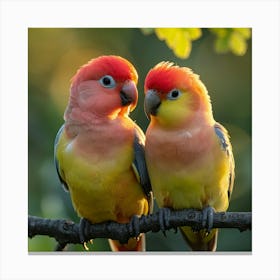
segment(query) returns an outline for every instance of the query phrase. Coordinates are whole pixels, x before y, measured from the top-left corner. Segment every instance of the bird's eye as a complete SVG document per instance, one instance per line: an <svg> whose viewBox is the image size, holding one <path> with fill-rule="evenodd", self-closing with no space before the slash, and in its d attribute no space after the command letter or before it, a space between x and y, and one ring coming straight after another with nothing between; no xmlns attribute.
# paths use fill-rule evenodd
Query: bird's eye
<svg viewBox="0 0 280 280"><path fill-rule="evenodd" d="M174 89L170 91L167 96L167 99L171 100L175 100L175 99L179 98L179 97L181 94L180 90L176 89Z"/></svg>
<svg viewBox="0 0 280 280"><path fill-rule="evenodd" d="M112 88L115 87L116 83L114 79L112 79L114 78L108 75L103 76L100 80L99 79L101 85L104 87L108 88Z"/></svg>

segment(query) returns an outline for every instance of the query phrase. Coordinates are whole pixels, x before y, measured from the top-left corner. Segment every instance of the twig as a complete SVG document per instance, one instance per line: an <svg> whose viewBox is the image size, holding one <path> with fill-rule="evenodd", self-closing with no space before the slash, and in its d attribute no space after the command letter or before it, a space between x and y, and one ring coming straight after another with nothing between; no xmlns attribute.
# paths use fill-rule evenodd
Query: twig
<svg viewBox="0 0 280 280"><path fill-rule="evenodd" d="M108 238L118 240L122 243L126 243L130 237L136 237L141 233L145 233L150 231L155 232L168 230L183 226L190 226L197 230L202 229L202 213L203 212L191 209L187 209L176 211L170 210L165 208L164 211L159 211L153 214L143 216L139 218L135 216L129 223L123 224L112 222L101 223L92 225L85 230L84 235L86 241L97 238ZM76 224L72 221L60 219L48 219L32 216L28 216L28 237L31 238L37 235L46 235L55 238L58 243L56 250L63 250L67 243L71 243L76 244L81 243L79 235L79 224ZM213 225L214 228L236 228L242 231L251 229L251 212L221 212L214 214Z"/></svg>

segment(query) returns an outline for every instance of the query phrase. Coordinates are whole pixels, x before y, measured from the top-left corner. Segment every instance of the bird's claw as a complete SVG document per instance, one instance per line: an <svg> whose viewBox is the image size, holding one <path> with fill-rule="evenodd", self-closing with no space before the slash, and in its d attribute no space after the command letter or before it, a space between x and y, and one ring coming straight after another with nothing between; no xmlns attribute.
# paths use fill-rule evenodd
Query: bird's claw
<svg viewBox="0 0 280 280"><path fill-rule="evenodd" d="M135 236L135 238L138 238L140 234L140 232L139 217L135 215L133 215L129 223L129 230L131 234Z"/></svg>
<svg viewBox="0 0 280 280"><path fill-rule="evenodd" d="M205 228L206 228L207 233L211 233L210 232L213 228L213 223L215 210L210 206L208 206L202 209L202 227Z"/></svg>
<svg viewBox="0 0 280 280"><path fill-rule="evenodd" d="M83 218L80 219L79 228L79 235L80 241L84 248L84 249L88 251L90 249L87 246L86 236L88 235L89 228L91 224L87 219ZM92 243L92 238L90 241L91 245Z"/></svg>
<svg viewBox="0 0 280 280"><path fill-rule="evenodd" d="M170 209L168 208L160 208L159 211L159 221L160 229L165 237L166 237L166 228L170 227L170 223L169 219L170 215Z"/></svg>

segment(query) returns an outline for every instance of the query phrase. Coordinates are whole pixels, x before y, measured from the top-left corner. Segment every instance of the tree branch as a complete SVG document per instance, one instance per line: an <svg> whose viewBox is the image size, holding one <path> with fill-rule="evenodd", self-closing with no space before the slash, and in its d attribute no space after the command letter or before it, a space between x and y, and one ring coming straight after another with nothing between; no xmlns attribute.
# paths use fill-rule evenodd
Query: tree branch
<svg viewBox="0 0 280 280"><path fill-rule="evenodd" d="M197 210L189 209L174 211L167 208L163 208L159 211L149 215L140 217L134 216L130 222L125 224L122 224L114 222L108 222L90 225L89 227L85 228L84 235L86 241L97 238L108 238L118 240L122 243L126 243L130 237L138 237L140 233L145 233L150 231L155 232L168 230L173 228L177 230L177 227L186 226L190 226L196 230L203 229L202 224L202 212ZM32 216L28 216L28 237L31 238L37 235L46 235L55 238L59 244L56 250L62 250L69 243L77 244L81 243L79 235L79 224L76 224L72 221L60 219L48 219ZM251 212L222 212L218 213L214 213L213 222L213 228L236 228L242 231L251 229Z"/></svg>

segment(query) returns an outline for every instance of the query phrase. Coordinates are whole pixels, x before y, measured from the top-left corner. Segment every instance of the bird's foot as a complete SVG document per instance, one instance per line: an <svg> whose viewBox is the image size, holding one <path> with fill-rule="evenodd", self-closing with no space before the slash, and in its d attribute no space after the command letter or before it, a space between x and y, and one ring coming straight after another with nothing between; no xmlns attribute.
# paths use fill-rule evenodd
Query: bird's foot
<svg viewBox="0 0 280 280"><path fill-rule="evenodd" d="M159 211L159 221L160 229L163 233L163 234L166 238L166 228L169 228L170 226L170 220L169 222L170 214L170 209L168 208L160 208Z"/></svg>
<svg viewBox="0 0 280 280"><path fill-rule="evenodd" d="M91 224L87 219L83 218L80 219L79 228L79 236L81 244L83 245L84 249L88 251L90 249L87 246L86 236L88 236L89 229L91 225ZM92 245L93 240L89 240Z"/></svg>
<svg viewBox="0 0 280 280"><path fill-rule="evenodd" d="M202 227L205 228L206 228L207 233L211 233L209 232L213 229L213 225L214 215L215 211L213 207L209 206L208 206L202 209Z"/></svg>
<svg viewBox="0 0 280 280"><path fill-rule="evenodd" d="M139 217L135 215L133 215L129 223L129 230L131 234L135 236L136 239L138 239L140 234L140 232Z"/></svg>

